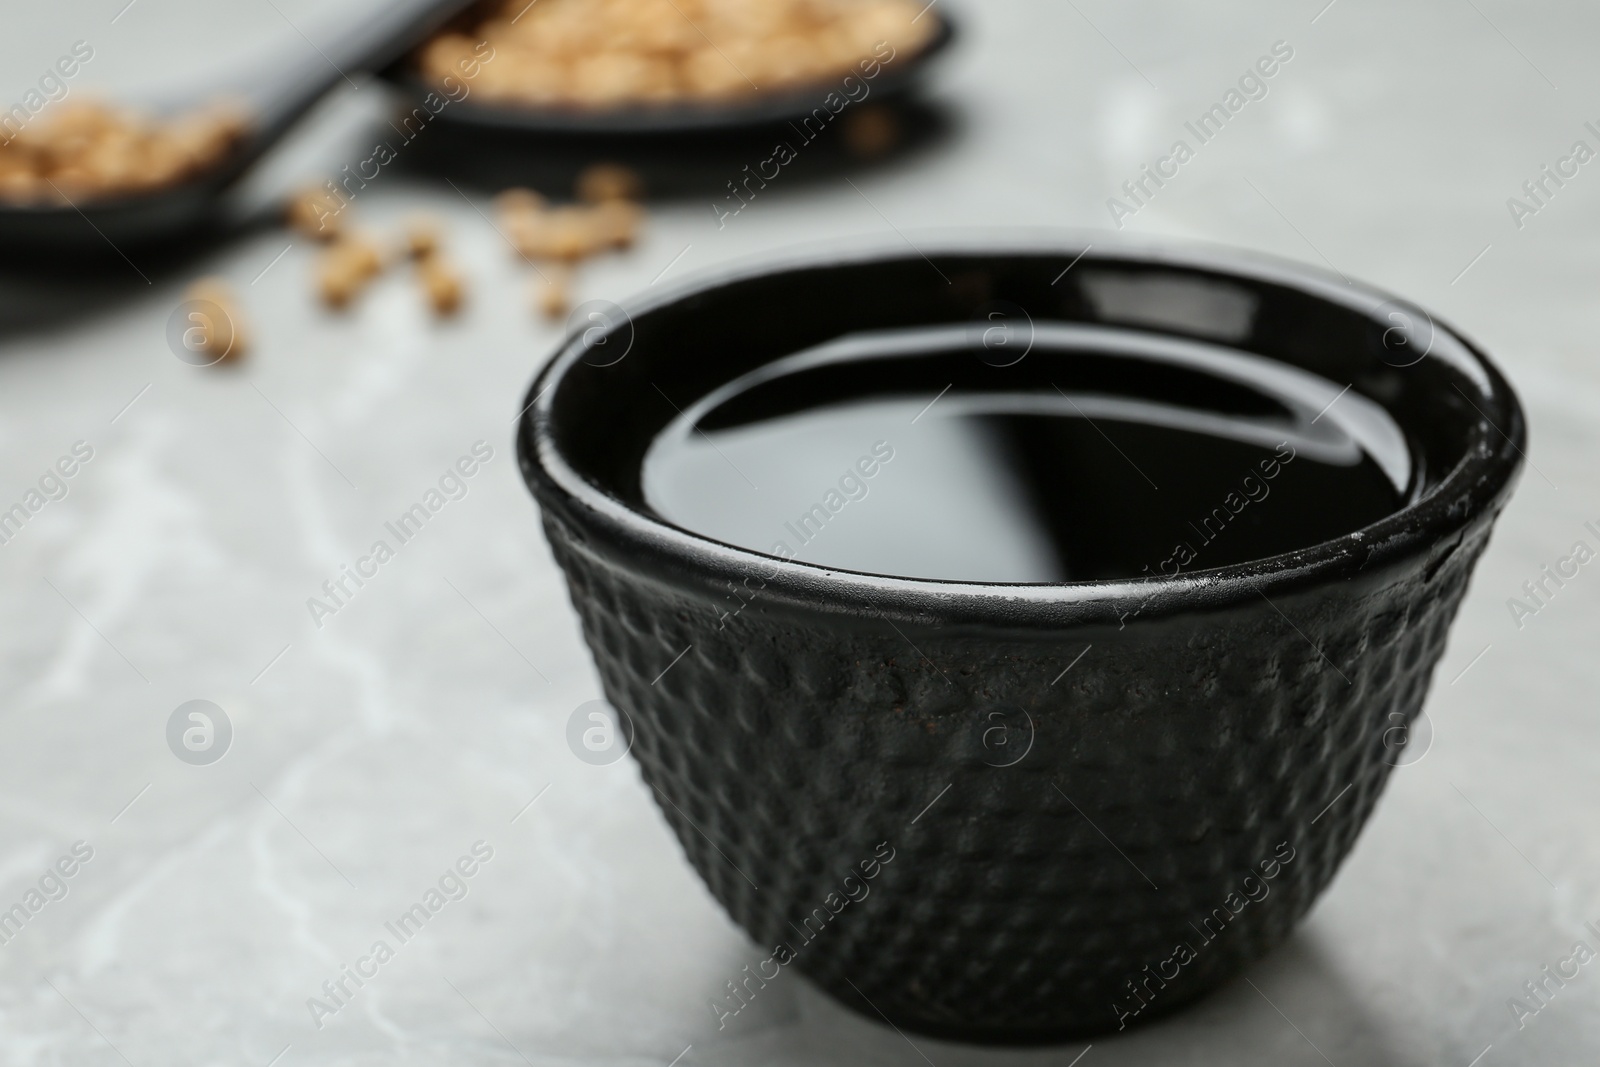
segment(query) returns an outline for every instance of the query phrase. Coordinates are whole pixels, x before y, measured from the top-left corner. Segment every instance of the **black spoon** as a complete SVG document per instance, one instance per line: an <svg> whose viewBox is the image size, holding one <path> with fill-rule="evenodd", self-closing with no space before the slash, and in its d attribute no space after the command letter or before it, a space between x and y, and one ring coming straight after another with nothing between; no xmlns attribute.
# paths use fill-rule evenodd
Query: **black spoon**
<svg viewBox="0 0 1600 1067"><path fill-rule="evenodd" d="M185 111L215 98L240 102L252 123L244 137L220 163L175 185L149 191L64 203L23 204L0 202L0 253L46 253L55 258L102 251L108 245L117 251L200 231L223 216L224 194L334 86L356 72L380 69L467 6L471 0L391 0L375 9L366 11L330 43L312 46L316 53L207 89L206 99L190 98L185 105L161 110Z"/></svg>

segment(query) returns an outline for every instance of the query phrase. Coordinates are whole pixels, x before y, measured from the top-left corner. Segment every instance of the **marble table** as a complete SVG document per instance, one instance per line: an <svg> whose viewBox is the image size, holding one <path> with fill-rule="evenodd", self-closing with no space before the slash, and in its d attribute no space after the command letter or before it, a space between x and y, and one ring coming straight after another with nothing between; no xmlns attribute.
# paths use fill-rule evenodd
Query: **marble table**
<svg viewBox="0 0 1600 1067"><path fill-rule="evenodd" d="M988 1052L905 1035L845 1011L788 974L720 1031L706 1003L757 951L720 911L686 863L631 762L589 766L565 744L567 717L599 688L509 446L520 394L558 335L528 308L529 277L481 215L485 197L400 172L363 194L360 220L381 229L420 209L442 218L472 293L459 321L433 323L402 273L382 280L347 316L329 315L310 296L311 247L278 229L256 230L112 299L91 299L0 337L0 505L11 506L78 449L52 498L0 547L0 908L43 902L0 948L0 1057L7 1065L465 1065L958 1064L1501 1065L1588 1062L1600 1051L1600 975L1585 966L1531 1015L1507 1007L1600 918L1600 726L1591 703L1600 674L1600 579L1584 569L1531 617L1507 604L1600 519L1600 366L1595 359L1600 164L1560 163L1600 120L1593 52L1600 10L1576 3L1160 2L993 0L964 7L965 32L930 94L951 120L937 145L850 178L775 186L720 230L709 206L720 190L660 201L637 248L582 270L578 299L608 299L794 241L945 225L1110 227L1248 246L1333 267L1431 306L1494 352L1523 394L1533 426L1528 469L1475 579L1426 707L1435 737L1424 759L1399 770L1349 861L1295 938L1248 974L1186 1012L1123 1035L1047 1049ZM309 47L341 4L91 0L75 5L16 5L0 47L0 103L16 99L79 38L96 50L71 91L148 89L213 76L272 47ZM173 358L165 330L191 276L229 278L251 322L254 351L236 370L198 369ZM313 621L305 604L478 442L489 456L446 508L331 615ZM1140 205L1121 191L1280 41L1291 51L1264 89ZM290 177L383 119L384 88L359 78L330 102L279 168ZM167 741L174 710L197 699L223 708L232 731L224 759L186 762ZM433 891L454 897L402 941L386 927ZM25 302L60 292L27 272L5 284ZM1548 166L1569 168L1535 203L1522 189Z"/></svg>

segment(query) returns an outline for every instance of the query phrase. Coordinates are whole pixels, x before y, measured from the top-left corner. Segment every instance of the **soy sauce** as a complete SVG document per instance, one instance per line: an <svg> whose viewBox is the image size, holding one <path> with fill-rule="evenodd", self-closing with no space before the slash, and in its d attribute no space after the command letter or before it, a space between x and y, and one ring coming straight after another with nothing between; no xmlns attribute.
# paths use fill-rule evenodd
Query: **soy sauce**
<svg viewBox="0 0 1600 1067"><path fill-rule="evenodd" d="M1403 507L1421 481L1399 427L1382 407L1340 383L1237 349L1128 330L1066 325L1037 326L1025 355L1002 367L960 326L855 335L762 367L689 406L655 438L643 463L645 504L671 524L731 545L838 569L920 578L1011 583L1050 583L1173 575L1265 558L1349 534Z"/></svg>

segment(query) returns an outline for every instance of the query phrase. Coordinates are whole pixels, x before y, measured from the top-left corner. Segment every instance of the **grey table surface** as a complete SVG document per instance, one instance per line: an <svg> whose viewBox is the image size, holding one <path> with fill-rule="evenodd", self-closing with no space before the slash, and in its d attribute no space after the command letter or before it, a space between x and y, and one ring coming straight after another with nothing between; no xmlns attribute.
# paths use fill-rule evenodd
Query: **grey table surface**
<svg viewBox="0 0 1600 1067"><path fill-rule="evenodd" d="M1580 139L1597 148L1599 8L1571 3L1148 3L995 1L965 7L966 34L930 92L958 121L934 150L842 180L774 187L720 230L704 197L659 204L638 248L584 268L576 296L612 299L791 242L948 225L1108 227L1107 201L1279 40L1294 59L1124 227L1130 233L1201 238L1316 262L1416 298L1486 345L1520 388L1533 424L1529 467L1474 581L1426 707L1435 735L1425 759L1399 770L1347 864L1294 939L1239 980L1170 1020L1049 1050L983 1051L905 1035L847 1012L787 973L721 1031L706 1004L758 951L722 913L685 862L631 762L589 767L564 743L567 716L599 686L510 449L521 392L558 335L528 309L528 278L474 204L445 185L386 177L358 205L362 222L379 229L420 208L442 217L472 293L458 322L432 323L402 275L383 279L348 316L330 316L310 296L311 248L282 231L257 232L194 265L232 280L254 329L254 352L237 371L198 370L172 357L164 332L185 280L164 275L135 296L0 338L0 501L9 507L80 440L94 456L0 553L0 908L20 901L76 842L93 856L0 952L0 1057L6 1064L817 1064L1544 1064L1591 1062L1600 1051L1600 980L1586 967L1530 1016L1507 1005L1600 920L1600 729L1594 721L1600 582L1585 569L1532 617L1514 619L1507 602L1600 519L1600 375L1593 354L1600 261L1600 165L1585 165L1519 226L1507 202ZM139 92L213 76L272 48L307 47L345 4L91 0L68 6L7 4L0 101L12 102L76 39L96 49L72 91ZM494 454L451 506L319 629L305 602L479 440ZM478 841L493 859L339 1011L315 1024L307 1004ZM223 706L235 732L226 758L205 767L178 761L165 740L173 709L196 698ZM323 143L382 116L383 88L358 81L318 116ZM313 131L280 164L288 174L326 148Z"/></svg>

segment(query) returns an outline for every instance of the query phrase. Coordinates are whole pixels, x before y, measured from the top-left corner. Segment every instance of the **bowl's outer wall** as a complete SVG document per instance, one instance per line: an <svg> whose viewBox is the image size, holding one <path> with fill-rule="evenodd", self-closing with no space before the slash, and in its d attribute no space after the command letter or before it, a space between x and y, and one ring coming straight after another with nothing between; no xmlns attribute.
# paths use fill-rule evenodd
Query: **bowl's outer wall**
<svg viewBox="0 0 1600 1067"><path fill-rule="evenodd" d="M1330 880L1360 831L1391 771L1384 736L1418 713L1452 621L1505 494L1446 543L1360 579L1303 588L1230 607L1001 635L884 618L855 625L719 588L703 575L644 568L581 528L563 499L539 491L548 540L565 574L608 699L634 721L634 754L668 821L714 895L760 946L708 1009L719 1021L786 966L797 966L843 1001L909 1029L972 1040L1039 1041L1142 1023L1206 991L1282 940ZM860 865L891 850L893 858L864 882Z"/></svg>

